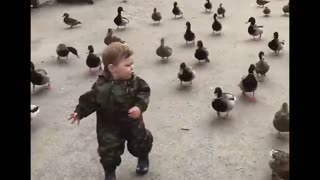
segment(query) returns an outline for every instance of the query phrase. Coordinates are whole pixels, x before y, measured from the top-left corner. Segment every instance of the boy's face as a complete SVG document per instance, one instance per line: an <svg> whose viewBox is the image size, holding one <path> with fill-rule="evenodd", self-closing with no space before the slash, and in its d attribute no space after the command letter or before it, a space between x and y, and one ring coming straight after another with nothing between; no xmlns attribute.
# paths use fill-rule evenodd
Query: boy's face
<svg viewBox="0 0 320 180"><path fill-rule="evenodd" d="M131 78L134 72L133 60L132 56L131 56L126 59L121 60L117 65L111 65L109 69L112 74L113 78L116 80L127 80Z"/></svg>

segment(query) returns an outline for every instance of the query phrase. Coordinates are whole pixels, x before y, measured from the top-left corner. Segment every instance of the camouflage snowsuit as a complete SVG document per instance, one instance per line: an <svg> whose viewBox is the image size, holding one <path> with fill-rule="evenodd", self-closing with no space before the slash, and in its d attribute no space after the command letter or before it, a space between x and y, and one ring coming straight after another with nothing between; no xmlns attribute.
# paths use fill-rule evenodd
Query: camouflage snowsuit
<svg viewBox="0 0 320 180"><path fill-rule="evenodd" d="M146 129L142 117L135 119L128 117L128 110L134 106L139 107L142 113L146 110L149 102L150 93L150 89L147 83L142 79L134 75L130 80L124 81L114 81L110 79L108 75L105 72L103 75L99 75L98 79L95 83L90 91L80 96L79 103L76 108L75 113L76 111L81 119L96 111L97 119L97 125L98 153L100 157L100 161L106 171L111 171L121 164L121 160L120 156L124 153L125 141L127 141L127 147L129 152L136 157L145 157L151 150L153 141L153 137L150 131Z"/></svg>

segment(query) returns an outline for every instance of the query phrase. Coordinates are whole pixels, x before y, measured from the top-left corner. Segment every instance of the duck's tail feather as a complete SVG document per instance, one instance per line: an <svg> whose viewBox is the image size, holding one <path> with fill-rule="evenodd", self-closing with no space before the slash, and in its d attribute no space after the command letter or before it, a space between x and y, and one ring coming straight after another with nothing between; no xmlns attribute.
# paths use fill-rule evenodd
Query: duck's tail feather
<svg viewBox="0 0 320 180"><path fill-rule="evenodd" d="M69 51L75 55L79 58L80 58L76 49L72 47L67 47Z"/></svg>

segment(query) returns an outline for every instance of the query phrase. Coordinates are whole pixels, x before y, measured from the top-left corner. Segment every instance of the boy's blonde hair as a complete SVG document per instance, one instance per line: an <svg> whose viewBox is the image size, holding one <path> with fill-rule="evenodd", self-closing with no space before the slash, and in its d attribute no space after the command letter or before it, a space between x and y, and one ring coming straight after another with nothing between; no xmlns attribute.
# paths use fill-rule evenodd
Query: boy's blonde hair
<svg viewBox="0 0 320 180"><path fill-rule="evenodd" d="M107 68L109 64L118 65L120 61L129 57L133 54L133 51L126 45L119 42L113 42L107 47L103 50L102 55L102 60L105 68L107 69Z"/></svg>

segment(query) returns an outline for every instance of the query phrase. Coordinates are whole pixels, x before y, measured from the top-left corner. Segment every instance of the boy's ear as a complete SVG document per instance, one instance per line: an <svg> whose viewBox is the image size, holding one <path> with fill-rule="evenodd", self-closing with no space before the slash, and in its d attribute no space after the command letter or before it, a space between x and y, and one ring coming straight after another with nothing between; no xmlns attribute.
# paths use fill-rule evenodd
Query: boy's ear
<svg viewBox="0 0 320 180"><path fill-rule="evenodd" d="M113 68L114 70L114 65L113 64L109 64L107 67L110 72L112 72Z"/></svg>

